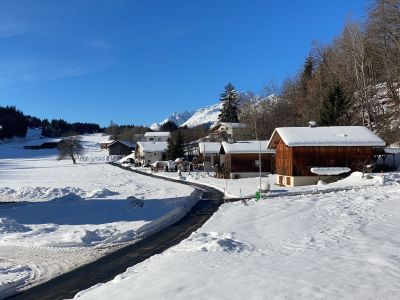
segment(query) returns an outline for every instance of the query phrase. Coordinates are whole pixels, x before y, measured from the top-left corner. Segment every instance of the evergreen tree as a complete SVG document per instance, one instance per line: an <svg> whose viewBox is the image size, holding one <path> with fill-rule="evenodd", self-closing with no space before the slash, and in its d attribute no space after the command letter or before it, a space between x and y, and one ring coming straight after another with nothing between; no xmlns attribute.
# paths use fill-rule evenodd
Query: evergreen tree
<svg viewBox="0 0 400 300"><path fill-rule="evenodd" d="M185 152L185 145L183 133L181 131L177 131L169 140L168 142L168 146L166 155L166 159L169 160L174 160L177 158L181 158L184 156Z"/></svg>
<svg viewBox="0 0 400 300"><path fill-rule="evenodd" d="M323 100L322 107L320 112L319 125L332 126L340 125L341 119L345 113L346 105L346 99L340 86L341 85L336 85L330 89L327 96Z"/></svg>
<svg viewBox="0 0 400 300"><path fill-rule="evenodd" d="M165 131L172 132L178 130L178 127L175 122L174 122L170 120L160 126L160 131Z"/></svg>
<svg viewBox="0 0 400 300"><path fill-rule="evenodd" d="M175 140L171 137L168 141L168 147L166 153L166 159L169 160L174 160L175 148Z"/></svg>
<svg viewBox="0 0 400 300"><path fill-rule="evenodd" d="M181 131L178 131L175 137L175 142L174 157L177 158L181 158L183 157L185 153L184 149L185 145L184 141L184 137Z"/></svg>
<svg viewBox="0 0 400 300"><path fill-rule="evenodd" d="M17 110L15 106L7 106L5 107L0 107L0 125L3 127L0 134L0 138L11 138L15 136L21 137L25 137L27 132L28 126L28 121L25 115L21 111Z"/></svg>
<svg viewBox="0 0 400 300"><path fill-rule="evenodd" d="M225 86L225 91L221 94L220 99L221 103L222 101L222 106L221 111L218 117L219 121L222 122L238 123L239 122L238 113L238 94L234 87L231 83L227 83L229 84Z"/></svg>

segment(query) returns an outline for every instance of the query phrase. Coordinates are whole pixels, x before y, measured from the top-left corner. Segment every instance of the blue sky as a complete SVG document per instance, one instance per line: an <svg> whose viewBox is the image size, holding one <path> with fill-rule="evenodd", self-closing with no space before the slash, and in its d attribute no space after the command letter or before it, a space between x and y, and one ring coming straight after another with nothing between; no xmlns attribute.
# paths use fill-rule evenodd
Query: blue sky
<svg viewBox="0 0 400 300"><path fill-rule="evenodd" d="M346 19L364 19L368 1L352 0L319 1L315 0L293 1L219 0L187 1L169 0L162 1L104 0L73 0L65 1L47 0L0 0L0 105L14 105L26 113L43 118L63 118L70 122L83 121L108 125L112 119L116 124L149 124L163 119L174 111L194 110L206 105L217 103L219 96L227 82L232 82L238 90L259 92L267 81L274 81L279 85L286 76L291 75L300 69L314 41L327 43L340 33Z"/></svg>

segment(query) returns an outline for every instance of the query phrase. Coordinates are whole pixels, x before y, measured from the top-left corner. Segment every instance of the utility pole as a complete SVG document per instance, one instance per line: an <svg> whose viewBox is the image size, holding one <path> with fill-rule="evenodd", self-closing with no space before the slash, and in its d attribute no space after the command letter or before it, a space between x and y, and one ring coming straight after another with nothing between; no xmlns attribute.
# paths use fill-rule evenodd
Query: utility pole
<svg viewBox="0 0 400 300"><path fill-rule="evenodd" d="M205 141L203 141L203 164L204 178L206 175L206 152Z"/></svg>
<svg viewBox="0 0 400 300"><path fill-rule="evenodd" d="M260 199L261 197L261 141L258 137L257 130L257 121L256 114L254 114L254 118L255 132L255 136L257 141L258 139L259 145L259 161L258 159L259 167L259 189L258 187L259 194Z"/></svg>

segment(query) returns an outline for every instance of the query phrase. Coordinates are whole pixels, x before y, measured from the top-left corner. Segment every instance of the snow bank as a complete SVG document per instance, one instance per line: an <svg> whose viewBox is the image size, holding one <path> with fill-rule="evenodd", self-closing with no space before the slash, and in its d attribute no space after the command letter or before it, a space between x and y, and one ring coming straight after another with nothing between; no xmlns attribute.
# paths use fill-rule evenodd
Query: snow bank
<svg viewBox="0 0 400 300"><path fill-rule="evenodd" d="M114 196L120 194L117 192L111 191L108 189L103 187L90 191L85 191L79 188L75 187L56 188L50 187L42 187L38 186L34 187L26 186L14 189L7 187L0 187L0 201L6 202L21 201L47 201L52 199L59 198L69 195L73 195L78 196L84 198L105 198L110 196Z"/></svg>
<svg viewBox="0 0 400 300"><path fill-rule="evenodd" d="M0 207L0 215L4 217L0 218L0 245L7 245L61 247L84 247L100 245L105 245L128 242L161 229L177 221L185 215L188 210L199 200L199 192L195 189L188 197L165 199L143 200L143 207L134 206L130 200L124 199L84 199L75 194L70 194L46 202L23 202ZM104 189L99 192L104 194Z"/></svg>
<svg viewBox="0 0 400 300"><path fill-rule="evenodd" d="M14 294L16 289L25 286L29 282L33 275L33 270L29 266L17 265L11 265L0 261L0 297L6 297L10 296Z"/></svg>
<svg viewBox="0 0 400 300"><path fill-rule="evenodd" d="M236 252L251 251L255 249L252 245L246 244L240 241L235 238L235 233L227 233L207 232L199 233L197 232L192 234L189 238L181 243L179 247L175 248L174 251L179 252L179 251L190 252L196 251L211 252L224 252L231 253Z"/></svg>
<svg viewBox="0 0 400 300"><path fill-rule="evenodd" d="M28 227L18 223L15 220L11 219L4 218L0 218L0 234L12 233L23 232L31 231L31 228Z"/></svg>

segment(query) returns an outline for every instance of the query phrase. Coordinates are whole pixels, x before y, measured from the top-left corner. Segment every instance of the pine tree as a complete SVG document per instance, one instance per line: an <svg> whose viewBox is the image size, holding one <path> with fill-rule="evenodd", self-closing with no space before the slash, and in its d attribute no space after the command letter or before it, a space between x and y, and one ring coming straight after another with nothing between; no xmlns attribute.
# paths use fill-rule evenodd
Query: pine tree
<svg viewBox="0 0 400 300"><path fill-rule="evenodd" d="M345 112L347 102L340 85L336 85L336 86L330 89L328 95L323 100L322 107L320 112L320 116L319 125L332 126L340 125L343 116Z"/></svg>
<svg viewBox="0 0 400 300"><path fill-rule="evenodd" d="M168 146L166 155L166 159L169 160L174 160L177 158L181 158L183 157L185 152L184 147L184 139L183 135L181 131L177 131L177 132L174 136L170 138L168 142Z"/></svg>
<svg viewBox="0 0 400 300"><path fill-rule="evenodd" d="M238 94L234 87L231 83L229 83L225 86L225 90L224 93L222 93L220 97L220 101L222 102L222 106L221 111L218 117L219 121L222 122L238 123L239 122L238 113Z"/></svg>
<svg viewBox="0 0 400 300"><path fill-rule="evenodd" d="M171 137L168 141L168 145L166 153L166 159L169 160L174 160L175 148L175 142L174 138Z"/></svg>
<svg viewBox="0 0 400 300"><path fill-rule="evenodd" d="M175 158L181 158L183 157L185 153L184 148L184 139L183 135L181 131L178 131L175 138L175 149L174 154Z"/></svg>
<svg viewBox="0 0 400 300"><path fill-rule="evenodd" d="M174 122L170 120L168 120L168 121L160 126L160 131L165 131L172 132L178 130L178 127L175 122Z"/></svg>

